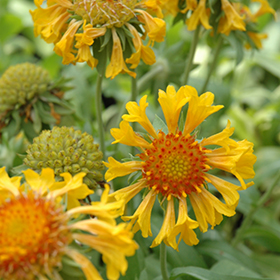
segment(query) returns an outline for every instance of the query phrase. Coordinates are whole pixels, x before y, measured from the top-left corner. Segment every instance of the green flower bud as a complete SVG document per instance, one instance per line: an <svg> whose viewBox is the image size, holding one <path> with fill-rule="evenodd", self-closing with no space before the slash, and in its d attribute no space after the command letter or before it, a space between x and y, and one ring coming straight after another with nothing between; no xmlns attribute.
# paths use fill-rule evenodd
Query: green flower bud
<svg viewBox="0 0 280 280"><path fill-rule="evenodd" d="M18 107L29 102L34 96L39 95L45 91L50 83L51 79L48 72L42 68L33 64L29 63L24 63L9 67L0 79L0 114L8 110L13 109L17 105Z"/></svg>
<svg viewBox="0 0 280 280"><path fill-rule="evenodd" d="M45 130L37 137L33 139L33 144L29 145L26 156L24 159L23 163L37 172L40 172L42 168L48 167L53 168L57 179L61 179L60 174L64 172L68 172L74 175L80 172L85 172L84 183L93 189L97 186L97 182L103 180L103 176L100 171L104 169L102 161L103 154L99 149L99 145L94 143L93 137L87 133L83 133L79 130L75 130L74 128L62 127L55 127L51 130Z"/></svg>

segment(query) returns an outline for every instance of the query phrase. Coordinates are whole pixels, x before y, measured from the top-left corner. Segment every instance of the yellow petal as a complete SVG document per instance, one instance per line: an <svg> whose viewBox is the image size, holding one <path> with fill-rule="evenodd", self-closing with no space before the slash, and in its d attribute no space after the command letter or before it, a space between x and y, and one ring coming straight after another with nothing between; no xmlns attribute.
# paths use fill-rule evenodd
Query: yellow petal
<svg viewBox="0 0 280 280"><path fill-rule="evenodd" d="M61 37L62 30L64 29L67 21L70 17L70 15L65 7L62 7L58 5L53 5L44 9L40 7L40 3L36 4L38 8L33 11L30 11L30 13L34 22L34 33L36 37L41 35L44 40L48 43L56 43Z"/></svg>
<svg viewBox="0 0 280 280"><path fill-rule="evenodd" d="M73 234L73 238L76 239L82 243L88 245L102 254L102 259L107 267L107 275L108 279L119 279L120 273L124 275L127 269L128 265L126 260L126 256L131 256L135 254L135 251L138 247L136 243L132 240L133 236L132 232L131 232L125 228L125 224L120 224L116 226L104 227L101 233L98 236L86 234Z"/></svg>
<svg viewBox="0 0 280 280"><path fill-rule="evenodd" d="M141 57L145 64L151 65L155 63L156 62L155 55L153 51L150 47L146 46L144 46L137 30L130 24L126 24L131 33L134 37L132 40L135 48L136 52L131 55L132 56L126 59L126 63L132 64L129 68L135 69L138 65L140 61Z"/></svg>
<svg viewBox="0 0 280 280"><path fill-rule="evenodd" d="M67 248L66 253L70 258L72 258L75 262L79 264L86 277L87 280L103 280L103 279L98 272L91 262L83 255L78 252L78 251Z"/></svg>
<svg viewBox="0 0 280 280"><path fill-rule="evenodd" d="M246 184L243 179L250 179L254 177L255 173L253 169L253 166L256 161L256 157L253 153L253 143L246 140L242 141L236 142L234 146L233 145L229 145L230 151L224 148L221 148L214 150L209 154L207 156L209 160L208 163L211 166L226 171L235 175L240 182L243 190L252 185L252 183Z"/></svg>
<svg viewBox="0 0 280 280"><path fill-rule="evenodd" d="M148 103L146 102L147 96L147 94L140 99L140 103L139 105L135 102L130 101L126 104L126 108L129 114L129 115L126 114L121 117L126 121L131 122L138 122L153 138L157 138L157 134L154 128L148 118L145 111L148 106Z"/></svg>
<svg viewBox="0 0 280 280"><path fill-rule="evenodd" d="M230 34L231 30L238 30L245 31L246 27L245 23L242 18L237 12L234 8L234 6L227 0L221 0L222 8L225 14L225 16L221 18L219 23L218 30L219 33L222 33L228 36Z"/></svg>
<svg viewBox="0 0 280 280"><path fill-rule="evenodd" d="M64 64L68 64L75 61L75 56L72 54L75 52L73 48L74 41L75 35L78 29L81 25L83 21L78 21L72 20L69 24L67 31L65 32L63 36L58 43L55 44L54 50L57 54L63 57L63 59L62 63Z"/></svg>
<svg viewBox="0 0 280 280"><path fill-rule="evenodd" d="M150 247L152 248L159 245L163 240L165 244L171 247L176 250L177 248L176 240L175 236L171 235L173 229L175 225L175 216L174 201L173 196L168 202L166 211L163 223L161 228L160 231Z"/></svg>
<svg viewBox="0 0 280 280"><path fill-rule="evenodd" d="M236 191L240 188L239 187L229 182L219 178L210 174L206 173L205 175L210 181L213 185L222 195L227 205L234 205L238 202L239 198L239 193Z"/></svg>
<svg viewBox="0 0 280 280"><path fill-rule="evenodd" d="M144 28L148 36L152 42L154 41L159 42L163 42L166 34L166 24L164 20L157 18L153 18L150 14L143 10L137 9L135 9L135 12L140 13L140 15L137 15L137 19L141 22L144 23Z"/></svg>
<svg viewBox="0 0 280 280"><path fill-rule="evenodd" d="M136 183L132 185L118 190L114 192L109 195L109 198L114 198L117 200L124 200L125 204L128 202L135 196L144 188L146 187L146 180L142 179L144 180L140 180Z"/></svg>
<svg viewBox="0 0 280 280"><path fill-rule="evenodd" d="M229 138L234 132L234 127L230 128L230 121L228 121L226 128L221 132L207 138L204 138L200 143L201 146L214 145L222 146L222 147L226 149L227 153L230 150L229 145L233 145L237 146L236 142L233 140Z"/></svg>
<svg viewBox="0 0 280 280"><path fill-rule="evenodd" d="M228 216L232 216L236 213L232 207L222 203L221 201L209 192L204 188L201 188L201 192L198 194L192 192L189 196L190 200L195 213L196 218L199 224L199 227L202 232L206 232L208 229L208 222L212 226L212 230L215 225L219 224L222 220L221 214Z"/></svg>
<svg viewBox="0 0 280 280"><path fill-rule="evenodd" d="M179 202L179 210L178 219L175 226L170 235L176 237L180 233L180 237L178 241L178 246L180 242L183 239L186 244L190 246L198 244L199 240L197 238L196 233L192 230L199 226L198 222L195 221L190 218L189 218L188 214L187 203L185 199L180 199Z"/></svg>
<svg viewBox="0 0 280 280"><path fill-rule="evenodd" d="M264 33L249 32L248 30L247 35L250 37L254 44L257 49L261 49L262 48L262 44L261 40L268 38L268 35ZM252 46L248 43L244 46L248 49L252 48L250 47Z"/></svg>
<svg viewBox="0 0 280 280"><path fill-rule="evenodd" d="M200 124L210 115L216 112L222 108L224 107L221 105L216 106L212 106L214 99L214 94L210 92L207 92L199 96L198 95L196 89L190 86L185 86L185 90L187 98L188 97L190 97L189 104L186 121L183 133L185 135L192 132L196 127Z"/></svg>
<svg viewBox="0 0 280 280"><path fill-rule="evenodd" d="M205 29L210 29L212 28L209 24L210 9L206 9L206 0L200 0L198 5L194 11L191 15L186 21L187 26L189 31L195 30L200 23L204 26Z"/></svg>
<svg viewBox="0 0 280 280"><path fill-rule="evenodd" d="M145 148L149 148L150 144L143 138L135 133L132 128L127 121L123 120L125 121L121 121L119 130L118 128L114 128L110 130L111 134L115 139L115 141L111 143L113 144L118 143L125 144L125 145L138 147Z"/></svg>
<svg viewBox="0 0 280 280"><path fill-rule="evenodd" d="M55 198L59 196L61 196L71 191L82 187L86 185L84 184L83 183L83 177L87 174L83 172L81 172L72 177L73 176L69 173L63 173L59 175L64 178L64 184L65 185L60 185L59 189L58 187L53 187L54 190L50 192L47 196L49 199L49 197L53 197ZM57 182L59 183L61 184L61 182Z"/></svg>
<svg viewBox="0 0 280 280"><path fill-rule="evenodd" d="M17 178L16 180L9 177L5 169L5 167L1 167L3 168L0 168L0 192L1 196L5 197L5 198L9 197L10 194L12 194L15 196L19 195L19 190L18 190L20 186L20 177L15 177ZM0 202L2 199L1 197Z"/></svg>
<svg viewBox="0 0 280 280"><path fill-rule="evenodd" d="M56 182L55 181L54 171L50 168L43 168L41 172L41 176L34 171L30 169L23 171L24 175L25 175L25 179L27 183L31 188L31 189L41 193L43 195L50 191L50 189L54 186Z"/></svg>
<svg viewBox="0 0 280 280"><path fill-rule="evenodd" d="M129 70L126 65L124 61L123 55L123 51L120 40L114 27L112 30L113 43L112 52L110 62L106 69L106 73L105 74L106 78L110 78L112 79L116 76L121 73L127 73L131 76L135 78L136 77L136 73Z"/></svg>
<svg viewBox="0 0 280 280"><path fill-rule="evenodd" d="M140 161L132 161L121 163L117 161L112 157L109 157L108 159L109 163L104 162L104 165L109 168L105 174L105 179L106 181L110 181L115 178L118 177L122 177L132 173L138 170L140 170L142 169L142 165Z"/></svg>
<svg viewBox="0 0 280 280"><path fill-rule="evenodd" d="M151 213L156 197L156 192L152 190L146 195L146 196L138 207L135 213L131 216L125 216L121 218L125 221L131 220L129 225L129 229L133 227L133 231L134 233L138 231L140 229L142 233L142 236L145 237L152 236L150 218L151 220Z"/></svg>
<svg viewBox="0 0 280 280"><path fill-rule="evenodd" d="M261 5L258 11L252 16L256 19L261 16L267 13L269 13L273 14L273 15L276 20L276 11L272 8L270 6L267 0L252 0L252 2L259 2Z"/></svg>
<svg viewBox="0 0 280 280"><path fill-rule="evenodd" d="M159 96L158 100L160 104L163 111L168 128L169 132L171 133L175 133L178 126L178 122L180 113L183 106L188 102L189 98L187 96L186 98L184 87L182 87L176 92L173 86L168 86L166 92L159 90Z"/></svg>

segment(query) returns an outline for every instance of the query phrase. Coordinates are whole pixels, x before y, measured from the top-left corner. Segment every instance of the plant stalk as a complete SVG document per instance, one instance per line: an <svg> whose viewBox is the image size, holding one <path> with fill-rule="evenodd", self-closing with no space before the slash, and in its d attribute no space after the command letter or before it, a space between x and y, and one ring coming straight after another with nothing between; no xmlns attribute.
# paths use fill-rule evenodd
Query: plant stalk
<svg viewBox="0 0 280 280"><path fill-rule="evenodd" d="M187 84L190 72L192 69L193 65L193 61L196 50L197 44L198 44L200 28L200 25L198 25L194 33L188 58L187 59L185 68L182 81L182 84L185 85Z"/></svg>
<svg viewBox="0 0 280 280"><path fill-rule="evenodd" d="M105 138L104 127L102 119L102 82L104 75L104 73L100 74L98 71L96 86L95 98L96 110L96 115L98 126L99 137L100 147L103 154L103 160L106 160L106 155Z"/></svg>
<svg viewBox="0 0 280 280"><path fill-rule="evenodd" d="M220 35L218 39L217 45L214 51L213 55L213 59L209 68L208 69L207 77L206 78L203 85L200 93L204 93L206 91L210 78L216 67L216 66L218 59L223 43L223 37Z"/></svg>
<svg viewBox="0 0 280 280"><path fill-rule="evenodd" d="M167 280L169 279L167 270L166 255L166 246L164 242L161 242L160 247L160 261L162 277L163 280Z"/></svg>

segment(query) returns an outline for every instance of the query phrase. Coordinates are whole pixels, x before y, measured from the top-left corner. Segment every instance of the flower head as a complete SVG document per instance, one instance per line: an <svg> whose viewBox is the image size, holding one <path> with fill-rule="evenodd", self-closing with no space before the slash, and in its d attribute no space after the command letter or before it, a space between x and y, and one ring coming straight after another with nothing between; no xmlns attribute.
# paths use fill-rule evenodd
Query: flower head
<svg viewBox="0 0 280 280"><path fill-rule="evenodd" d="M161 230L153 242L152 247L158 245L163 241L176 250L181 239L189 245L197 244L198 240L193 229L199 227L202 232L208 231L208 223L213 227L222 221L223 216L233 216L239 199L238 190L246 189L254 183L244 183L244 179L254 178L253 165L256 159L253 153L253 144L245 140L237 142L230 138L234 130L229 123L222 132L204 139L200 142L196 140L194 130L200 124L210 115L220 110L223 106L213 106L214 94L207 92L198 97L196 90L190 86L181 87L177 93L172 86L168 86L166 92L160 90L158 99L164 114L167 126L157 131L152 125L145 114L145 110L148 105L146 101L146 96L142 97L138 106L136 102L130 102L126 105L129 114L124 115L119 129L112 129L111 133L117 142L132 146L136 146L140 149L139 160L121 163L110 157L109 162L104 164L109 168L105 175L105 179L109 180L138 171L142 172L142 177L134 184L112 193L110 197L117 200L122 200L126 203L142 190L146 189L147 194L134 214L128 217L123 217L124 220L130 220L130 225L135 232L141 229L143 237L152 236L150 225L151 212L157 195L162 201L167 201L166 211ZM240 186L233 184L213 175L209 171L217 168L232 174L239 180ZM149 133L145 138L133 131L128 122L138 122ZM180 131L178 125L179 117L183 106L188 103L188 111L183 129ZM207 186L208 182L212 184L223 197L224 203L215 196L209 192ZM190 202L195 214L196 220L190 218L188 214L186 197ZM174 199L178 200L179 204L178 215L176 220ZM178 243L176 243L176 237L180 233ZM218 147L215 149L209 149L213 145Z"/></svg>
<svg viewBox="0 0 280 280"><path fill-rule="evenodd" d="M43 125L47 126L57 124L61 121L61 116L57 111L63 107L65 116L73 113L69 106L63 98L64 81L61 79L58 85L52 81L48 72L41 67L30 63L23 63L9 67L4 73L0 79L0 130L3 126L10 133L10 137L17 135L22 128L27 136L31 138L40 133ZM15 127L14 122L18 124ZM21 119L21 124L18 123Z"/></svg>
<svg viewBox="0 0 280 280"><path fill-rule="evenodd" d="M115 1L95 0L59 0L47 1L47 8L41 8L42 1L35 0L37 9L31 12L34 23L34 28L35 36L40 35L46 42L55 44L54 51L59 55L63 57L63 63L66 64L80 62L86 62L92 68L96 67L99 59L107 60L107 53L110 53L110 62L106 70L106 77L113 78L120 73L127 73L135 78L136 73L132 71L128 68L127 64L132 64L131 69L133 69L139 64L141 57L145 63L150 65L155 62L155 56L153 52L149 47L154 41L158 42L162 42L165 35L165 22L158 18L151 16L149 12L154 12L161 16L161 11L156 1L136 0L119 0ZM149 42L147 46L143 45L142 41L147 35L149 38Z"/></svg>
<svg viewBox="0 0 280 280"><path fill-rule="evenodd" d="M99 145L94 143L93 137L86 132L82 133L80 130L76 130L72 127L55 127L51 130L45 130L37 137L33 139L33 143L28 146L27 154L23 161L25 166L39 172L44 168L48 167L53 168L57 179L62 179L60 175L65 172L68 172L73 175L77 174L80 172L85 172L84 183L92 189L96 188L98 181L102 181L103 177L101 170L105 169L101 160L103 156L102 152L99 149Z"/></svg>
<svg viewBox="0 0 280 280"><path fill-rule="evenodd" d="M73 178L68 172L63 174L65 181L59 183L54 181L54 172L50 169L43 169L41 177L32 170L25 171L26 184L20 185L20 177L9 178L4 167L0 169L0 190L1 196L5 193L5 200L0 200L0 279L12 280L47 279L61 279L59 272L62 267L62 257L67 256L79 264L87 279L102 279L95 267L87 258L71 245L73 240L79 241L81 246L86 245L100 252L103 256L103 260L107 267L107 279L118 279L120 273L124 274L127 268L127 262L125 257L133 255L137 246L132 239L132 233L125 228L125 224L116 225L113 215L108 206L101 202L94 202L91 206L78 207L66 212L58 201L58 197L81 187L84 174L80 173ZM84 214L94 215L96 219L73 220L73 215ZM55 184L57 188L52 191Z"/></svg>

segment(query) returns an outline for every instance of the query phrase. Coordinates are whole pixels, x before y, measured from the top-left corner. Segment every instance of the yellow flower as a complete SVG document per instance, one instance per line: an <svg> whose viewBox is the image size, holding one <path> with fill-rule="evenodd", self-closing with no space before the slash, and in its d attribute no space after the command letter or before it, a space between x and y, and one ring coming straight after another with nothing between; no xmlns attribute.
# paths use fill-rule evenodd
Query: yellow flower
<svg viewBox="0 0 280 280"><path fill-rule="evenodd" d="M105 177L107 181L138 171L142 172L142 177L134 184L119 190L109 195L110 199L127 203L142 190L146 190L146 195L133 215L123 217L124 220L129 220L134 232L141 230L144 237L152 236L150 221L152 209L157 196L163 201L167 200L167 205L163 223L160 231L152 243L152 247L159 245L162 241L176 250L182 238L186 244L191 245L199 243L194 230L198 226L202 232L208 231L208 223L212 228L223 220L223 216L233 216L239 199L238 190L246 189L254 183L245 183L244 179L254 178L253 164L257 161L253 151L253 144L245 140L237 142L230 138L234 131L229 122L224 130L199 142L195 138L194 130L210 115L220 110L223 106L213 106L214 94L207 92L198 97L197 91L191 86L183 86L176 92L172 86L168 86L166 92L160 90L158 100L161 106L167 124L166 133L161 130L157 131L152 126L145 113L147 105L146 96L142 97L138 106L135 102L128 102L126 107L129 114L123 116L123 120L120 125L120 129L112 129L111 132L116 142L131 146L136 146L140 149L139 160L121 163L109 156L109 162L104 164L108 167ZM240 186L228 182L210 173L211 169L220 169L233 175L240 181ZM128 122L138 122L149 133L144 138L133 131ZM184 126L181 132L178 127L179 118L182 107L188 103L188 110ZM222 196L225 204L208 191L207 183L211 183ZM188 197L194 211L196 220L188 217L187 198ZM175 199L178 199L178 216L175 215ZM212 149L208 146L217 146L220 148ZM180 235L177 242L175 238Z"/></svg>
<svg viewBox="0 0 280 280"><path fill-rule="evenodd" d="M264 39L268 38L268 35L264 33L248 32L247 33L249 37L250 37L254 44L257 49L261 49L262 48L262 44L261 40ZM246 49L250 49L251 47L252 46L248 43L246 43L245 46Z"/></svg>
<svg viewBox="0 0 280 280"><path fill-rule="evenodd" d="M25 171L26 184L20 185L21 177L9 178L4 167L0 169L0 194L5 193L7 199L1 199L0 204L0 278L5 280L60 279L59 272L62 265L61 261L63 256L71 257L80 267L88 280L103 280L97 270L87 258L71 245L72 241L76 240L82 248L84 244L101 253L104 262L107 266L107 278L113 280L118 279L120 273L125 274L127 267L126 256L134 255L137 245L132 239L133 235L127 228L125 224L116 225L115 218L119 214L121 203L107 203L108 187L102 196L101 201L88 206L77 207L65 212L61 204L57 203L57 198L79 189L83 184L82 178L85 174L81 173L73 177L68 173L62 174L65 180L61 182L54 182L54 172L50 169L43 169L41 176L31 170ZM92 215L96 218L76 221L72 219L80 214Z"/></svg>
<svg viewBox="0 0 280 280"><path fill-rule="evenodd" d="M190 17L186 21L187 26L189 31L195 30L199 24L202 24L203 25L205 29L210 29L212 28L209 24L210 8L206 9L206 0L200 0L198 5L193 12Z"/></svg>
<svg viewBox="0 0 280 280"><path fill-rule="evenodd" d="M86 62L92 68L96 67L100 58L103 55L111 55L109 64L106 70L106 76L112 79L120 73L127 73L135 78L136 73L128 69L127 63L131 65L131 69L136 68L142 58L144 62L150 65L155 63L155 56L152 50L149 46L155 42L163 42L165 34L165 23L161 18L153 17L148 12L153 12L160 16L162 16L158 0L119 0L115 1L95 0L57 0L47 1L45 8L41 7L43 1L34 0L37 7L34 11L30 11L34 22L34 30L35 36L41 36L46 42L55 44L54 51L59 55L63 57L63 63L66 64L80 62ZM142 41L147 35L150 39L148 45L144 46Z"/></svg>
<svg viewBox="0 0 280 280"><path fill-rule="evenodd" d="M171 14L174 16L176 16L179 12L181 13L185 13L190 10L193 11L196 9L197 5L197 0L185 0L181 1L167 0L161 0L160 6L161 6L164 11L166 11L167 14ZM181 10L179 7L180 5L182 8Z"/></svg>
<svg viewBox="0 0 280 280"><path fill-rule="evenodd" d="M245 31L246 29L246 25L244 21L244 18L240 16L233 5L227 0L221 0L222 7L222 11L223 9L225 15L220 19L218 27L218 32L224 34L228 36L232 30L238 30Z"/></svg>

